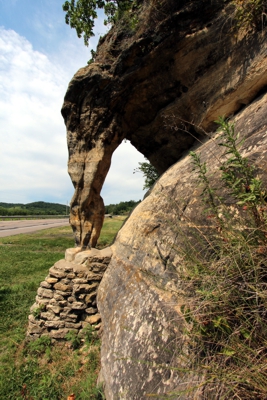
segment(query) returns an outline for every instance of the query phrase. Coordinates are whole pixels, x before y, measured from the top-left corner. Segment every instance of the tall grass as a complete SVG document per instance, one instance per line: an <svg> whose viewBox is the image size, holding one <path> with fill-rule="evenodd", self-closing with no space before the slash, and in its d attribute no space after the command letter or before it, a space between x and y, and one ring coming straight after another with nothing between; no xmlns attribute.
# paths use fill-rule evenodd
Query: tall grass
<svg viewBox="0 0 267 400"><path fill-rule="evenodd" d="M267 220L266 193L253 167L246 158L242 157L239 148L240 142L233 125L221 118L218 122L222 133L220 145L224 147L226 160L221 165L221 185L225 187L231 199L231 207L228 206L225 200L217 195L219 191L211 185L206 165L201 162L201 156L191 152L194 168L197 172L202 191L202 200L210 220L209 233L190 224L191 235L184 233L183 228L179 228L180 237L184 238L183 243L177 250L182 260L182 276L187 294L187 300L182 308L187 325L186 332L190 339L190 355L188 359L188 367L202 377L198 388L202 390L203 399L237 399L248 400L253 399L262 400L267 398Z"/></svg>

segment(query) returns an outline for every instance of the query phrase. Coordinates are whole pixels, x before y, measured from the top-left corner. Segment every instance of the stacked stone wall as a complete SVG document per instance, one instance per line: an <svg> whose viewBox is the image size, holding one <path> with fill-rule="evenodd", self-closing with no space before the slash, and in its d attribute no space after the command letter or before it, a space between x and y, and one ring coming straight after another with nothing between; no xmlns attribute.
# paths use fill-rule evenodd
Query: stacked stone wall
<svg viewBox="0 0 267 400"><path fill-rule="evenodd" d="M57 262L50 268L48 276L41 282L37 292L36 300L30 310L28 329L27 336L31 338L37 338L44 335L48 335L53 339L64 339L69 331L73 331L79 333L80 330L91 324L98 331L101 327L101 319L97 307L96 299L98 286L111 259L112 254L110 248L99 250L95 249L83 251L80 248L66 249L65 258Z"/></svg>

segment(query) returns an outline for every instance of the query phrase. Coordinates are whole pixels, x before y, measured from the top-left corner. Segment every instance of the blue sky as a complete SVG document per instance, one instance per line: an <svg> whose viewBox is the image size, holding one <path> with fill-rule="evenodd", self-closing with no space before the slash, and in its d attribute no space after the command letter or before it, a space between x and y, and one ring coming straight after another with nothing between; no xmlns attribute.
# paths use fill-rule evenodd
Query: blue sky
<svg viewBox="0 0 267 400"><path fill-rule="evenodd" d="M90 47L85 47L82 39L77 38L75 30L65 24L62 8L63 0L0 0L0 166L0 202L26 203L36 201L46 201L67 204L73 195L73 187L67 172L67 159L66 130L60 111L68 84L72 77L79 68L84 66L91 57L90 49L96 47L99 36L105 34L107 28L103 24L102 15L97 19L95 25L95 36L90 41ZM133 174L133 171L144 158L128 142L122 144L113 155L112 164L102 192L105 204L115 203L128 200L140 200L143 196L143 177L140 173Z"/></svg>

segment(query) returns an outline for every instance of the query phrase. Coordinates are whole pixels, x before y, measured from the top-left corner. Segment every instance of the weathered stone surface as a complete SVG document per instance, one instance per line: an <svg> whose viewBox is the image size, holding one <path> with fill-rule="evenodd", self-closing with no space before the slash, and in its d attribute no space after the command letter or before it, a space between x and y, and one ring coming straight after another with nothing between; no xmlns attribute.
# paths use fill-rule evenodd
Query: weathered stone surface
<svg viewBox="0 0 267 400"><path fill-rule="evenodd" d="M49 276L47 278L46 276L46 280L45 278L46 282L48 282L49 284L53 284L57 282L59 280L57 278L53 278Z"/></svg>
<svg viewBox="0 0 267 400"><path fill-rule="evenodd" d="M101 332L102 330L102 323L101 322L96 325L94 325L94 329L98 331L99 331L100 336L101 334L100 330Z"/></svg>
<svg viewBox="0 0 267 400"><path fill-rule="evenodd" d="M99 274L92 272L88 272L87 275L87 280L90 281L101 281L102 277L103 277L103 273L97 273Z"/></svg>
<svg viewBox="0 0 267 400"><path fill-rule="evenodd" d="M40 283L40 287L44 288L49 289L53 286L52 285L46 281L44 281Z"/></svg>
<svg viewBox="0 0 267 400"><path fill-rule="evenodd" d="M53 313L58 314L61 312L62 308L56 305L49 305L51 304L47 305L47 309L48 311L52 311Z"/></svg>
<svg viewBox="0 0 267 400"><path fill-rule="evenodd" d="M100 323L98 322L102 319L101 318L100 314L94 314L96 315L92 315L85 318L85 322L89 322L92 325L98 323Z"/></svg>
<svg viewBox="0 0 267 400"><path fill-rule="evenodd" d="M60 301L66 301L63 296L55 292L54 295L54 299L59 302Z"/></svg>
<svg viewBox="0 0 267 400"><path fill-rule="evenodd" d="M53 291L49 289L45 289L40 287L39 289L38 287L37 293L39 297L49 298L53 298Z"/></svg>
<svg viewBox="0 0 267 400"><path fill-rule="evenodd" d="M96 314L97 312L97 308L91 307L87 308L85 309L87 310L85 310L87 314L91 315L92 314Z"/></svg>
<svg viewBox="0 0 267 400"><path fill-rule="evenodd" d="M82 323L81 322L77 323L67 322L65 324L66 328L77 329L77 330L81 329L82 325Z"/></svg>
<svg viewBox="0 0 267 400"><path fill-rule="evenodd" d="M35 325L42 326L44 325L44 321L34 317L33 315L29 315L28 319L29 321L30 322Z"/></svg>
<svg viewBox="0 0 267 400"><path fill-rule="evenodd" d="M101 272L103 274L105 271L107 267L107 265L110 261L110 258L107 264L106 263L102 263L94 262L90 263L90 271L95 272L93 273L97 273Z"/></svg>
<svg viewBox="0 0 267 400"><path fill-rule="evenodd" d="M93 262L98 262L98 261L102 264L104 264L108 259L108 263L109 262L112 255L112 251L110 247L108 247L100 250L93 248L89 250L83 251L77 254L74 259L74 263L80 265L82 264L87 265Z"/></svg>
<svg viewBox="0 0 267 400"><path fill-rule="evenodd" d="M76 255L74 259L74 263L79 264L77 265L81 266L81 264L85 264L88 260L93 254L96 250L97 253L99 251L96 249L93 249L89 250L83 251Z"/></svg>
<svg viewBox="0 0 267 400"><path fill-rule="evenodd" d="M51 311L47 312L42 312L40 315L41 318L45 320L52 320L57 318L53 312Z"/></svg>
<svg viewBox="0 0 267 400"><path fill-rule="evenodd" d="M37 304L38 304L38 306L42 305L46 305L50 303L51 299L43 297L41 297L37 295L35 299Z"/></svg>
<svg viewBox="0 0 267 400"><path fill-rule="evenodd" d="M65 298L71 295L72 293L72 291L67 291L55 290L55 291L54 293L61 296L61 297Z"/></svg>
<svg viewBox="0 0 267 400"><path fill-rule="evenodd" d="M66 275L67 275L65 271L54 268L56 267L51 267L49 271L50 275L53 277L55 277L60 279L66 277Z"/></svg>
<svg viewBox="0 0 267 400"><path fill-rule="evenodd" d="M81 247L74 247L76 248L72 248L66 249L65 254L65 260L69 262L72 262L74 259L77 253L81 251L82 250Z"/></svg>
<svg viewBox="0 0 267 400"><path fill-rule="evenodd" d="M71 305L72 309L75 310L83 310L87 307L86 306L84 303L80 302L73 302Z"/></svg>
<svg viewBox="0 0 267 400"><path fill-rule="evenodd" d="M61 260L60 260L54 264L54 268L58 270L60 270L68 272L72 272L73 270L74 264L63 259Z"/></svg>
<svg viewBox="0 0 267 400"><path fill-rule="evenodd" d="M52 329L49 333L50 336L54 339L65 339L66 335L69 331L69 329L65 328L57 330Z"/></svg>
<svg viewBox="0 0 267 400"><path fill-rule="evenodd" d="M63 317L62 315L62 319L66 322L76 323L78 320L79 319L77 314L68 314L67 316L63 318Z"/></svg>
<svg viewBox="0 0 267 400"><path fill-rule="evenodd" d="M96 292L93 292L88 295L86 295L85 299L85 303L89 305L92 304L93 304L93 303L96 298Z"/></svg>
<svg viewBox="0 0 267 400"><path fill-rule="evenodd" d="M28 327L27 332L30 336L32 334L36 334L40 335L44 332L45 328L43 326L39 326L35 324L29 323Z"/></svg>
<svg viewBox="0 0 267 400"><path fill-rule="evenodd" d="M88 284L88 279L84 278L76 278L72 280L73 284ZM85 275L89 272L87 271Z"/></svg>
<svg viewBox="0 0 267 400"><path fill-rule="evenodd" d="M75 265L74 270L75 274L81 278L86 275L86 274L88 270L88 268L86 266L78 264L79 265Z"/></svg>
<svg viewBox="0 0 267 400"><path fill-rule="evenodd" d="M60 282L59 282L55 284L54 287L57 291L68 292L72 291L72 286L70 285L65 284Z"/></svg>
<svg viewBox="0 0 267 400"><path fill-rule="evenodd" d="M62 307L63 308L67 306L68 305L68 301L66 300L62 300L58 301L58 303L59 307Z"/></svg>
<svg viewBox="0 0 267 400"><path fill-rule="evenodd" d="M46 321L44 325L46 328L59 329L64 328L65 326L65 322L60 320L48 320L50 321Z"/></svg>
<svg viewBox="0 0 267 400"><path fill-rule="evenodd" d="M207 225L206 217L202 213L203 206L199 200L201 189L198 185L198 176L193 170L190 156L186 156L165 172L142 203L135 209L120 231L112 248L114 254L98 290L98 308L100 312L103 326L102 347L102 378L104 382L107 400L119 398L120 393L127 393L127 398L136 400L148 397L161 397L169 391L180 391L186 388L188 376L184 376L174 368L186 367L179 355L179 350L183 344L185 322L180 309L181 305L186 303L186 298L178 289L184 286L175 270L180 262L175 249L179 248L180 232L177 226L188 227L188 221L192 221L199 227ZM267 187L267 94L258 98L234 117L236 131L245 139L241 149L242 153L255 164L258 175L263 179L265 187ZM207 141L196 150L210 172L212 187L222 188L219 169L223 148L217 145L219 139L218 134L211 140ZM192 396L187 393L184 399L204 399L201 393L192 392ZM194 376L196 381L202 377Z"/></svg>
<svg viewBox="0 0 267 400"><path fill-rule="evenodd" d="M72 279L70 279L66 277L66 278L61 279L61 281L60 282L64 284L68 285L72 283Z"/></svg>
<svg viewBox="0 0 267 400"><path fill-rule="evenodd" d="M73 273L68 273L66 277L69 279L71 279L71 280L75 278L75 274Z"/></svg>
<svg viewBox="0 0 267 400"><path fill-rule="evenodd" d="M98 283L92 283L90 284L74 284L73 286L73 290L76 294L76 295L85 293L89 293L93 291L98 287Z"/></svg>

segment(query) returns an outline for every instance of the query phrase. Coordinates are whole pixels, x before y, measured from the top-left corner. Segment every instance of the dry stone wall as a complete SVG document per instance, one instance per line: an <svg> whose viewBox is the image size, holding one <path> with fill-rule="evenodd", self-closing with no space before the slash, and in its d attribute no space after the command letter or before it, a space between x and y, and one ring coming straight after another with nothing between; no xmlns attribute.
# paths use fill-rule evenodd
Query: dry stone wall
<svg viewBox="0 0 267 400"><path fill-rule="evenodd" d="M66 249L65 258L57 262L50 268L48 276L41 282L37 292L36 301L31 308L29 318L27 336L31 338L37 338L44 335L48 335L53 339L64 339L67 333L71 331L77 332L91 324L98 331L101 327L101 319L97 308L96 299L98 286L111 259L112 252L110 248L106 248L102 250L93 249L81 252L81 248Z"/></svg>

